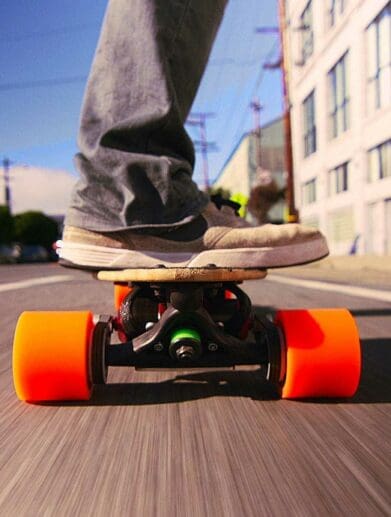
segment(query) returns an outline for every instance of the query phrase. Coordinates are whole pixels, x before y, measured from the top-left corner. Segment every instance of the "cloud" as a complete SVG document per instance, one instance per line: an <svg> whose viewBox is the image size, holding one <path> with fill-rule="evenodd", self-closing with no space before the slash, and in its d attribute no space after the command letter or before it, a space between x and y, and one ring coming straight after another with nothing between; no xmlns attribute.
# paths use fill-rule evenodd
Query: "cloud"
<svg viewBox="0 0 391 517"><path fill-rule="evenodd" d="M68 172L60 170L48 169L28 166L30 167L14 167L10 169L10 178L12 210L15 214L29 210L38 210L50 215L61 215L65 214L69 202L72 189L77 179ZM4 179L0 183L0 204L4 204Z"/></svg>

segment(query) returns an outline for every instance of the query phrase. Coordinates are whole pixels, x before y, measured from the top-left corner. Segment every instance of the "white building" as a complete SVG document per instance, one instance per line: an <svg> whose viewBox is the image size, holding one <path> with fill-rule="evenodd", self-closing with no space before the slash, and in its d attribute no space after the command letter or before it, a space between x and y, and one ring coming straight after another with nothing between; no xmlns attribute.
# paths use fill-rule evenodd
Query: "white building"
<svg viewBox="0 0 391 517"><path fill-rule="evenodd" d="M332 254L348 254L356 244L358 253L391 254L391 0L286 0L288 41L289 85L292 119L296 202L299 209L301 222L318 227L327 235Z"/></svg>

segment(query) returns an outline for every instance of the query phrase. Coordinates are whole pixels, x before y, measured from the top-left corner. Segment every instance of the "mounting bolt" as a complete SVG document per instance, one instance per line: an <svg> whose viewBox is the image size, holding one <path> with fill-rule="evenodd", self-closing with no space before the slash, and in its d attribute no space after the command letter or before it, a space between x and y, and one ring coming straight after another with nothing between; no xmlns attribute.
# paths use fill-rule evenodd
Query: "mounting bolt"
<svg viewBox="0 0 391 517"><path fill-rule="evenodd" d="M156 343L153 348L154 348L154 351L159 352L163 351L163 347L164 348L162 344L160 343Z"/></svg>
<svg viewBox="0 0 391 517"><path fill-rule="evenodd" d="M195 355L195 349L190 345L183 345L178 348L176 352L177 358L181 360L192 359Z"/></svg>
<svg viewBox="0 0 391 517"><path fill-rule="evenodd" d="M208 348L208 350L212 352L216 352L218 349L218 345L215 343L209 343Z"/></svg>

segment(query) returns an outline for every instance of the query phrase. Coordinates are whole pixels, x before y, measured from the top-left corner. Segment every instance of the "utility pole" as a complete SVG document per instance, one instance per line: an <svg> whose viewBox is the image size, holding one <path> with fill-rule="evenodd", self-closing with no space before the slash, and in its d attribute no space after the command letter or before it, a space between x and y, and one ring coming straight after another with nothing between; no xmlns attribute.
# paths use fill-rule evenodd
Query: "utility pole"
<svg viewBox="0 0 391 517"><path fill-rule="evenodd" d="M203 163L203 170L204 190L207 191L210 185L209 178L208 152L213 152L218 150L216 144L213 142L208 142L207 138L206 123L207 118L213 117L216 115L213 113L199 112L201 113L191 113L189 118L186 123L186 124L199 127L200 129L200 141L194 141L195 150L201 152Z"/></svg>
<svg viewBox="0 0 391 517"><path fill-rule="evenodd" d="M256 169L258 170L261 166L261 132L260 113L263 108L260 102L259 98L254 98L250 105L253 112L254 127L253 134L255 138L256 162Z"/></svg>
<svg viewBox="0 0 391 517"><path fill-rule="evenodd" d="M286 19L285 0L279 0L279 24L281 55L282 75L284 106L284 125L285 147L285 156L287 171L287 194L286 196L288 208L288 221L293 223L298 221L298 212L295 206L294 187L294 177L293 158L292 141L291 118L291 108L289 92L289 78L288 73L289 59L286 28L287 26Z"/></svg>
<svg viewBox="0 0 391 517"><path fill-rule="evenodd" d="M286 201L288 214L287 215L287 222L298 222L298 212L295 206L294 185L293 153L292 146L291 113L291 108L289 94L289 62L288 45L286 31L287 22L286 19L285 0L279 0L279 27L261 27L256 29L256 33L267 34L274 33L279 35L280 41L280 58L279 62L274 64L266 63L263 67L270 69L281 68L282 76L282 83L284 114L283 118L284 130L285 154L285 160L287 175Z"/></svg>
<svg viewBox="0 0 391 517"><path fill-rule="evenodd" d="M274 181L272 175L269 171L263 170L262 166L262 162L261 127L260 114L263 108L260 102L259 98L254 98L250 105L253 112L254 126L253 134L255 139L256 171L256 178L251 178L250 186L253 186L255 182L260 182L264 185L271 185Z"/></svg>
<svg viewBox="0 0 391 517"><path fill-rule="evenodd" d="M11 193L10 182L10 174L9 170L10 170L11 161L6 157L4 157L2 162L3 166L4 183L5 193L5 202L10 214L12 211Z"/></svg>

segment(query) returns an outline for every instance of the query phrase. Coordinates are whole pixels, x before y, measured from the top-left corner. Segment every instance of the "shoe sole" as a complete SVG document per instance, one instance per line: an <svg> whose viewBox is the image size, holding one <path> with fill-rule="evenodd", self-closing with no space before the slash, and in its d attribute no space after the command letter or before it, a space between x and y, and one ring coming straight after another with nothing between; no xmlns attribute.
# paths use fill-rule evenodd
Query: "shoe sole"
<svg viewBox="0 0 391 517"><path fill-rule="evenodd" d="M316 261L327 256L329 252L325 238L321 238L307 242L276 247L220 249L206 250L199 253L164 253L117 249L77 243L64 243L60 253L61 264L82 269L101 270L114 270L132 268L154 268L158 267L177 268L183 267L190 268L220 267L224 268L261 269L284 267L308 263Z"/></svg>

